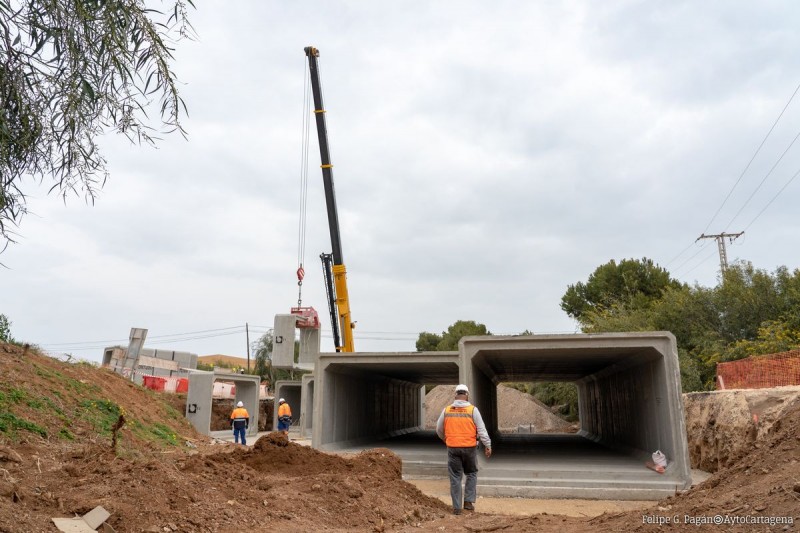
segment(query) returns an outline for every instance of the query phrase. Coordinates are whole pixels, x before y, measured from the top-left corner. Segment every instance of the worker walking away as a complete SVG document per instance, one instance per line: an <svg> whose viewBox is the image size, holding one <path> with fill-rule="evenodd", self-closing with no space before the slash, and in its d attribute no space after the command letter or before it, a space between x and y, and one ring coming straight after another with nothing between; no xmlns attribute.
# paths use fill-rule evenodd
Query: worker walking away
<svg viewBox="0 0 800 533"><path fill-rule="evenodd" d="M485 455L488 459L492 455L491 441L479 410L469 402L469 391L465 384L456 385L454 402L443 410L437 422L437 434L446 443L448 452L448 470L450 481L450 490L453 506L453 513L459 515L462 511L462 475L466 475L466 481L463 498L463 509L473 511L477 495L477 447L479 438L485 447Z"/></svg>
<svg viewBox="0 0 800 533"><path fill-rule="evenodd" d="M241 445L246 445L246 431L249 427L249 413L244 407L243 402L239 401L230 416L230 420L234 435L235 443L238 443L241 438Z"/></svg>
<svg viewBox="0 0 800 533"><path fill-rule="evenodd" d="M278 430L284 433L288 438L289 428L292 422L292 414L291 409L288 403L286 403L285 399L281 398L279 399L278 420Z"/></svg>

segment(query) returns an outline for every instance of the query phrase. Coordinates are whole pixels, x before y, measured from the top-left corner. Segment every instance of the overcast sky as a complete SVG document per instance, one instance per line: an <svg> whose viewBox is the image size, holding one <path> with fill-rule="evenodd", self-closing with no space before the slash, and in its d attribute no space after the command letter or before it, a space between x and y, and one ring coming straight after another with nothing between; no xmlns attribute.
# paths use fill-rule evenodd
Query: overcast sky
<svg viewBox="0 0 800 533"><path fill-rule="evenodd" d="M155 148L134 146L113 133L100 140L111 176L93 207L74 197L66 202L32 186L20 241L0 256L0 311L11 319L13 336L51 350L99 361L103 346L126 343L131 326L149 329L147 347L213 354L246 355L244 324L251 324L253 340L297 302L298 227L306 45L318 46L346 268L358 351L413 351L419 331L441 332L458 319L479 321L496 334L574 332L577 326L558 306L565 289L611 259L650 257L683 282L716 285L720 260L714 240L694 241L702 234L747 232L727 247L729 260L744 259L765 270L800 266L798 209L800 146L789 146L800 130L800 96L793 100L748 169L748 163L800 83L800 5L795 1L603 1L282 2L252 1L200 3L190 16L199 38L179 43L174 65L190 115L183 121L189 137L169 136ZM315 129L311 132L303 304L316 307L323 317L323 351L333 351L318 255L330 248Z"/></svg>

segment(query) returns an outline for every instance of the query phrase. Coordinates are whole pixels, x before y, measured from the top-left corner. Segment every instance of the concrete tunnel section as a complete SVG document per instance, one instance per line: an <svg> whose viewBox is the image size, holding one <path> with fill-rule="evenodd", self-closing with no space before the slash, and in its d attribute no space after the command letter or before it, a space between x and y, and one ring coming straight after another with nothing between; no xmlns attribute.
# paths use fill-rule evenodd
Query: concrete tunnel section
<svg viewBox="0 0 800 533"><path fill-rule="evenodd" d="M479 495L500 496L649 500L661 498L690 487L691 480L675 338L669 332L637 333L468 337L461 340L459 352L320 354L315 371L313 446L329 450L354 450L378 447L390 448L402 457L405 478L446 477L446 449L433 431L424 429L424 385L467 383L471 391L470 400L479 407L493 440L493 457L488 460L480 456ZM580 433L576 434L502 434L498 428L497 385L502 382L563 381L576 384L579 398ZM658 449L669 459L665 474L659 474L644 465Z"/></svg>

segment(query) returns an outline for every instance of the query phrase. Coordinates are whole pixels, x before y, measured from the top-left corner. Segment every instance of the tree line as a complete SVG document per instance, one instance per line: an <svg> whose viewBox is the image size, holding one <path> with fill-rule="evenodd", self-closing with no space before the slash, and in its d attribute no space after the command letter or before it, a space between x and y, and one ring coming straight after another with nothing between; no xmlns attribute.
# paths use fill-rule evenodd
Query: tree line
<svg viewBox="0 0 800 533"><path fill-rule="evenodd" d="M800 269L790 270L783 265L771 272L757 268L747 261L734 262L720 277L718 285L711 287L683 283L673 278L668 271L647 258L637 259L612 260L596 268L587 279L568 286L561 299L560 308L577 322L583 333L654 331L670 331L676 336L683 388L684 392L714 389L717 364L761 354L776 353L800 348ZM491 335L485 325L460 319L440 334L421 332L416 343L417 351L457 350L459 338L469 335ZM529 384L523 387L549 405L572 401L574 388L550 384Z"/></svg>

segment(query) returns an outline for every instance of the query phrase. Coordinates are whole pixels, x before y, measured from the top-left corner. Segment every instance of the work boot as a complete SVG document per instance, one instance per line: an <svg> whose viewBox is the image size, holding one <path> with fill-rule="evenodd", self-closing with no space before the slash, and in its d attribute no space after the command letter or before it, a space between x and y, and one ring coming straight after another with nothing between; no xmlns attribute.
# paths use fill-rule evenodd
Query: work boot
<svg viewBox="0 0 800 533"><path fill-rule="evenodd" d="M462 510L458 508L454 508L453 510L453 514L456 515L460 515L462 512Z"/></svg>
<svg viewBox="0 0 800 533"><path fill-rule="evenodd" d="M463 505L464 510L470 511L474 511L474 506L473 502L464 502L464 507Z"/></svg>

